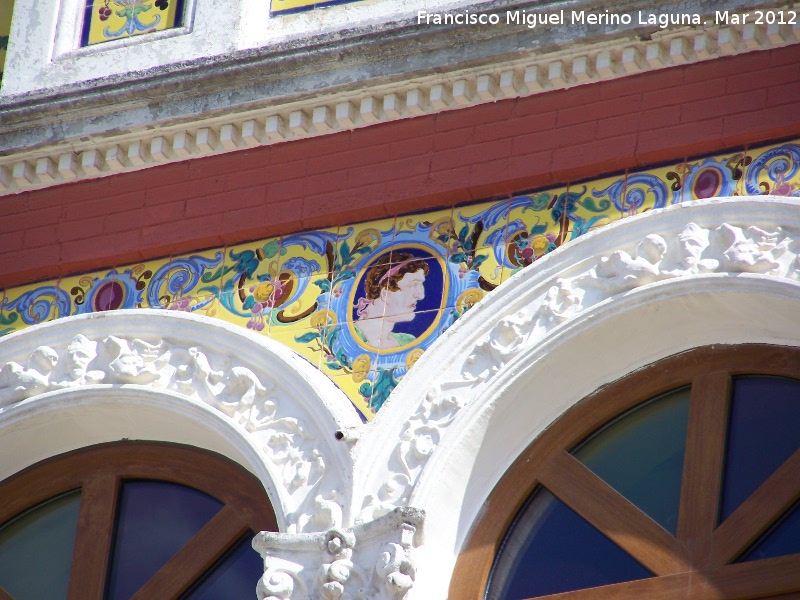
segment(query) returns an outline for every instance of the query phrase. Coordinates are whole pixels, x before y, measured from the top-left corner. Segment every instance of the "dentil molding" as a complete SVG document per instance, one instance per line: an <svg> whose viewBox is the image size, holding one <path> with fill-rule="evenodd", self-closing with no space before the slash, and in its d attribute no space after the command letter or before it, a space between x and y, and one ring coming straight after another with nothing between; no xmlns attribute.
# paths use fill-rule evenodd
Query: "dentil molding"
<svg viewBox="0 0 800 600"><path fill-rule="evenodd" d="M520 97L748 52L778 48L800 42L800 24L790 25L748 23L743 25L688 27L660 30L650 36L629 35L592 44L574 43L546 52L535 49L518 49L513 56L499 61L483 60L480 67L442 66L429 73L413 74L396 83L365 83L354 90L316 93L284 101L273 102L261 109L229 107L222 115L196 117L178 125L165 125L116 135L108 132L84 135L79 138L10 149L0 159L0 196L68 182L103 177L175 162L369 126L373 124L453 110L501 100Z"/></svg>

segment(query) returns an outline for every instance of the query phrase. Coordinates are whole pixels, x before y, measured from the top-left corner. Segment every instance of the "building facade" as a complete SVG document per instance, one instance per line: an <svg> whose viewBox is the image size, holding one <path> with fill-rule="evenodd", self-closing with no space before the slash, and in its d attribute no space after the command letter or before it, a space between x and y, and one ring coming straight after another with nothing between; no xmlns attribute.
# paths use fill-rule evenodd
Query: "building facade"
<svg viewBox="0 0 800 600"><path fill-rule="evenodd" d="M220 500L249 518L220 528L220 551L190 568L169 555L138 594L195 598L246 533L271 528L255 538L265 574L251 586L257 598L484 598L519 598L557 593L694 598L772 597L800 591L792 542L762 560L748 559L769 540L793 537L799 456L791 427L771 463L756 467L751 500L719 518L733 475L722 471L745 381L779 377L787 404L763 412L795 424L798 329L800 153L800 27L795 6L785 4L626 2L612 9L597 3L443 2L233 2L223 10L206 0L62 1L43 11L30 0L15 0L0 94L0 248L0 440L4 486L19 496L39 464L88 448L133 440L174 444L222 455L256 478L272 516L249 514L238 497ZM587 475L572 457L605 425L645 401L687 388L673 501L664 522L608 475ZM647 572L514 593L519 549L506 534L545 489ZM115 566L85 576L80 527L64 585L70 597L111 597ZM168 588L164 569L201 574ZM159 477L218 496L198 478ZM105 563L120 534L106 526L107 547L92 561ZM126 465L117 481L152 477ZM38 503L21 499L9 519Z"/></svg>

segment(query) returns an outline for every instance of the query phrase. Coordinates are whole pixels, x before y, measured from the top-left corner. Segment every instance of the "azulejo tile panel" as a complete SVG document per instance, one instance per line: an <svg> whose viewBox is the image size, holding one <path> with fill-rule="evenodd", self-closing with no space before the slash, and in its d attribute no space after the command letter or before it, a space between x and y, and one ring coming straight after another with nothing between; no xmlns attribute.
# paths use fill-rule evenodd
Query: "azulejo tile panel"
<svg viewBox="0 0 800 600"><path fill-rule="evenodd" d="M767 194L783 196L800 196L800 144L796 142L771 146L748 152L746 157L742 162L746 170L744 189L743 193L748 195Z"/></svg>
<svg viewBox="0 0 800 600"><path fill-rule="evenodd" d="M183 0L86 0L84 21L82 33L81 46L87 46L114 40L173 28L182 25L183 11Z"/></svg>
<svg viewBox="0 0 800 600"><path fill-rule="evenodd" d="M270 0L270 12L272 16L287 14L319 8L323 8L335 5L356 1L357 0Z"/></svg>
<svg viewBox="0 0 800 600"><path fill-rule="evenodd" d="M5 1L0 3L0 80L2 80L2 76L10 32L14 1Z"/></svg>
<svg viewBox="0 0 800 600"><path fill-rule="evenodd" d="M365 421L371 419L412 366L437 338L484 296L521 269L531 267L546 254L588 232L619 219L673 204L714 196L770 194L800 197L800 140L663 165L659 167L500 198L449 209L293 234L67 277L0 291L0 335L64 316L97 311L148 307L191 312L222 319L287 345L331 378L349 397Z"/></svg>

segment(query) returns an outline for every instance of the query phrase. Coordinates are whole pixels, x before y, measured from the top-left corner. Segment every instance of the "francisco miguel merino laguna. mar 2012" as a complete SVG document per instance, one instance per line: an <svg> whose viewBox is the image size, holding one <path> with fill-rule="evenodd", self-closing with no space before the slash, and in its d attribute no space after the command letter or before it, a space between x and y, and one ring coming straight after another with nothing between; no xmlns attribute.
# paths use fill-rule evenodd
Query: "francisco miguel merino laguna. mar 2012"
<svg viewBox="0 0 800 600"><path fill-rule="evenodd" d="M557 11L547 12L529 12L524 10L508 11L501 13L475 12L470 11L442 13L419 10L416 23L426 25L522 25L532 29L538 26L589 25L629 25L634 23L634 16L629 13L606 11L600 13L587 11L567 11L562 9ZM698 13L649 13L645 11L637 11L635 23L639 25L653 25L663 28L673 25L702 25L703 21Z"/></svg>

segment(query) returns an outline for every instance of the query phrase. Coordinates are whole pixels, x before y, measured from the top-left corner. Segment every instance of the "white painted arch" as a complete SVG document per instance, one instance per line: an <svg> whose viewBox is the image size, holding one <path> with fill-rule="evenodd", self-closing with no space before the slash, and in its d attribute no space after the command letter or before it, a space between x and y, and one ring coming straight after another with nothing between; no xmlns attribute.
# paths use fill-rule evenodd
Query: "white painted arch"
<svg viewBox="0 0 800 600"><path fill-rule="evenodd" d="M360 517L367 521L397 502L426 511L425 543L417 551L417 580L407 599L446 598L454 563L486 498L516 457L550 424L574 404L598 388L648 364L687 349L710 344L763 343L800 346L800 202L792 198L758 197L717 200L675 206L618 222L565 246L518 274L485 299L437 341L400 384L357 449L355 498L368 498Z"/></svg>
<svg viewBox="0 0 800 600"><path fill-rule="evenodd" d="M235 461L259 477L272 502L281 532L317 531L340 525L349 516L329 507L332 500L349 506L352 465L348 445L336 440L335 431L357 425L361 422L346 396L315 368L283 346L241 328L213 319L158 310L139 310L84 315L62 319L11 334L0 342L0 480L45 458L100 443L131 439L180 443L214 451Z"/></svg>

